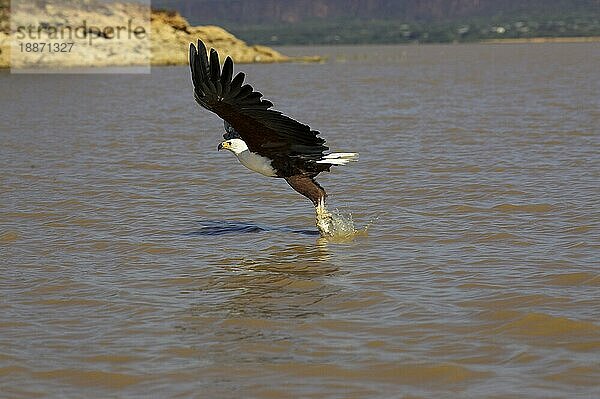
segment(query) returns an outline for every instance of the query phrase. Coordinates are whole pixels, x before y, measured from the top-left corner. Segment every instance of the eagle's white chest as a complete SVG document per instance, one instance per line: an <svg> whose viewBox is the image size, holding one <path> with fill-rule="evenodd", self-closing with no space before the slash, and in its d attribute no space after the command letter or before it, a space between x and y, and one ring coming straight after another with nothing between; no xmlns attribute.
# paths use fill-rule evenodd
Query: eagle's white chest
<svg viewBox="0 0 600 399"><path fill-rule="evenodd" d="M266 176L273 177L277 175L274 169L271 165L271 160L255 153L250 152L249 150L246 150L235 154L241 163L246 167L251 170Z"/></svg>

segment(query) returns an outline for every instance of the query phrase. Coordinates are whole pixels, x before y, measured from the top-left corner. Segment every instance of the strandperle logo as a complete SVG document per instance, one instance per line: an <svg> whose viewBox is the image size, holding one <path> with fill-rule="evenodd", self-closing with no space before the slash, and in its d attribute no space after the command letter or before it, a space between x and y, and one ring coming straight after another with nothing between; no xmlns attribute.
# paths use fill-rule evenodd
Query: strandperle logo
<svg viewBox="0 0 600 399"><path fill-rule="evenodd" d="M89 45L93 45L94 39L138 39L143 40L148 38L148 34L145 27L140 25L134 25L134 20L130 18L126 25L108 26L100 27L92 24L88 24L88 20L83 20L82 23L74 26L70 25L60 24L53 25L49 23L41 23L37 26L30 24L26 26L20 25L16 27L15 40L39 40L43 39L54 40L70 40L77 39L79 40L86 39Z"/></svg>
<svg viewBox="0 0 600 399"><path fill-rule="evenodd" d="M11 52L10 60L11 72L20 73L91 73L106 72L149 73L151 57L151 11L149 1L143 0L124 2L101 0L59 0L38 1L12 0L10 12ZM130 67L139 68L135 72Z"/></svg>

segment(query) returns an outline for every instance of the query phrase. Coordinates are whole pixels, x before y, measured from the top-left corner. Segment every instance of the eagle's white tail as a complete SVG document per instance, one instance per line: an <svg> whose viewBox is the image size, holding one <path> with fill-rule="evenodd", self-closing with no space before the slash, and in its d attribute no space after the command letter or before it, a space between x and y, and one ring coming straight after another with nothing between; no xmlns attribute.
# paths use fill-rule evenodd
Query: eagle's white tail
<svg viewBox="0 0 600 399"><path fill-rule="evenodd" d="M325 163L335 165L344 165L349 162L358 160L359 154L357 153L332 153L326 155L321 159L315 162L320 163Z"/></svg>

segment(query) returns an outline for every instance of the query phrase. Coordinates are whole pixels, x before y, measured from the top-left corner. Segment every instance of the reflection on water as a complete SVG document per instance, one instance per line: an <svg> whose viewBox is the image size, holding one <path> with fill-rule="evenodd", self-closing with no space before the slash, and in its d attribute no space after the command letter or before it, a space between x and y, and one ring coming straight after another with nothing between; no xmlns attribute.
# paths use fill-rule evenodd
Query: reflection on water
<svg viewBox="0 0 600 399"><path fill-rule="evenodd" d="M218 282L211 283L209 287L198 287L204 293L215 290L229 299L216 307L211 304L208 309L200 305L194 306L194 313L206 315L213 313L224 314L228 317L261 318L300 318L320 313L315 305L326 297L333 295L339 290L329 284L324 283L322 279L336 274L340 269L330 261L330 255L325 243L307 245L275 245L270 247L262 254L254 254L221 266L226 273Z"/></svg>
<svg viewBox="0 0 600 399"><path fill-rule="evenodd" d="M209 220L199 222L200 226L198 229L185 234L188 235L209 235L207 236L217 235L264 232L273 231L277 231L314 236L319 236L318 232L314 230L298 229L282 227L273 227L261 226L251 223L235 221L219 220Z"/></svg>
<svg viewBox="0 0 600 399"><path fill-rule="evenodd" d="M318 237L313 206L281 181L253 174L215 150L223 123L194 105L188 68L154 68L151 76L15 76L0 72L0 97L4 114L0 121L0 390L6 398L60 397L355 398L422 397L545 397L600 398L598 359L600 348L600 275L598 271L598 104L598 43L583 44L335 47L287 49L291 52L330 55L326 64L243 65L250 79L279 108L322 131L332 151L360 151L362 161L318 177L329 194L329 209L342 209L338 218L367 231L338 241Z"/></svg>

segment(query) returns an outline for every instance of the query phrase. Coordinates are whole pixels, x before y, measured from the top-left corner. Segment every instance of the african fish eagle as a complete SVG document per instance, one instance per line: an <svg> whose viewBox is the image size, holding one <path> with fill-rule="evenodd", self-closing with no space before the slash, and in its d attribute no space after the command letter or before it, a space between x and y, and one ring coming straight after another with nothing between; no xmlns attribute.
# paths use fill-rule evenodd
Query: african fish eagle
<svg viewBox="0 0 600 399"><path fill-rule="evenodd" d="M343 165L358 158L358 153L325 153L328 149L323 138L318 137L320 133L272 108L273 104L265 99L261 99L263 95L244 82L245 74L240 72L233 76L233 60L228 56L221 67L217 51L211 48L209 57L204 42L198 40L197 49L192 42L190 46L190 64L195 100L203 107L213 112L223 119L225 128L224 141L218 145L218 150L225 149L231 151L245 167L266 176L284 179L294 190L310 199L316 208L317 226L322 235L330 235L332 231L332 218L325 208L324 201L327 195L325 191L314 179L319 173L330 170L332 165Z"/></svg>

